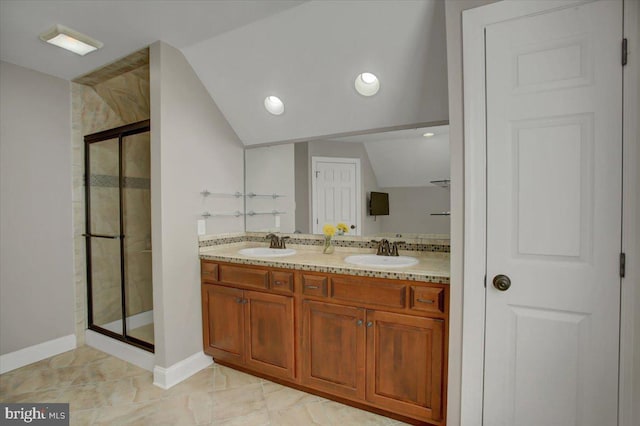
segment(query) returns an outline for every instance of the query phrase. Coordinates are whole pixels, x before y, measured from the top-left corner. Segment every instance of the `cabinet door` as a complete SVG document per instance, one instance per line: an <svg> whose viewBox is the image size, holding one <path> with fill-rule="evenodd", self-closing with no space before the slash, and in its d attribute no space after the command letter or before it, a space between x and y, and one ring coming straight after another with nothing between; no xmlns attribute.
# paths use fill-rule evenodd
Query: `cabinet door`
<svg viewBox="0 0 640 426"><path fill-rule="evenodd" d="M444 342L444 321L435 319L415 317L399 314L377 311L367 311L367 380L366 399L382 408L422 420L440 420L442 409Z"/></svg>
<svg viewBox="0 0 640 426"><path fill-rule="evenodd" d="M303 306L302 353L303 360L302 371L302 384L337 395L351 398L364 399L365 369L365 349L364 310L360 308L341 306L305 300Z"/></svg>
<svg viewBox="0 0 640 426"><path fill-rule="evenodd" d="M203 334L205 352L217 359L238 363L242 362L244 349L243 334L244 327L243 304L243 291L217 285L203 284L202 290Z"/></svg>
<svg viewBox="0 0 640 426"><path fill-rule="evenodd" d="M245 306L245 322L246 326L245 337L246 356L245 361L247 366L273 376L291 379L295 377L294 360L294 332L293 297L248 291L244 291L245 298L248 302Z"/></svg>

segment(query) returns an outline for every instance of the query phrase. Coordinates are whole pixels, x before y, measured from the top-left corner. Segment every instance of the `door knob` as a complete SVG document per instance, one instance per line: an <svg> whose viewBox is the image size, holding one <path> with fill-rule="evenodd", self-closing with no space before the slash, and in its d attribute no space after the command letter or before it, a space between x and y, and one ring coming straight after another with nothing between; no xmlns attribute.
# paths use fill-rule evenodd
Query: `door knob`
<svg viewBox="0 0 640 426"><path fill-rule="evenodd" d="M493 285L497 290L501 291L505 291L509 289L511 285L511 281L509 277L505 275L499 274L501 275L496 275L493 280Z"/></svg>
<svg viewBox="0 0 640 426"><path fill-rule="evenodd" d="M355 225L351 225L350 227L351 229L355 229L357 227Z"/></svg>

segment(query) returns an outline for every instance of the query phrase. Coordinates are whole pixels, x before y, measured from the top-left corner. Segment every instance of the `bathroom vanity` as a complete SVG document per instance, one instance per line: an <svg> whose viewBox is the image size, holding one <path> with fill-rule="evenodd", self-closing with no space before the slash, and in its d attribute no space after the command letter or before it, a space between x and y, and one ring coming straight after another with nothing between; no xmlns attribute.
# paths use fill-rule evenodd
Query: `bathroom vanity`
<svg viewBox="0 0 640 426"><path fill-rule="evenodd" d="M217 362L306 391L415 424L445 425L449 297L448 272L448 253L410 252L420 263L406 268L361 267L344 263L344 257L367 249L340 249L331 255L322 255L319 246L297 246L295 255L276 258L252 258L237 254L240 249L259 245L247 241L201 248L203 337L204 351Z"/></svg>

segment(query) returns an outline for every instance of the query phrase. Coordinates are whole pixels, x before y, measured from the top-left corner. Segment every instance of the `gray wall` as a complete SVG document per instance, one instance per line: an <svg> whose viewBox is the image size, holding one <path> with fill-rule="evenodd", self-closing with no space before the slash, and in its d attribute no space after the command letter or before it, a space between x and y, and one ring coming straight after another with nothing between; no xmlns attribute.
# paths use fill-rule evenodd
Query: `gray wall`
<svg viewBox="0 0 640 426"><path fill-rule="evenodd" d="M245 150L245 166L248 171L245 175L245 191L248 195L252 193L262 195L245 199L246 206L245 211L262 213L274 211L285 212L276 216L269 214L261 214L245 216L246 231L294 233L295 228L295 198L294 148L293 144L282 144L280 145L266 146ZM275 198L263 196L276 193L282 197Z"/></svg>
<svg viewBox="0 0 640 426"><path fill-rule="evenodd" d="M226 211L242 210L242 198L203 198L199 192L206 188L212 192L228 192L243 191L243 146L180 51L162 42L158 42L150 46L151 151L153 276L156 365L166 368L202 351L201 306L197 227L196 221L204 209ZM228 217L212 217L207 220L207 233L242 232L244 227L242 218Z"/></svg>
<svg viewBox="0 0 640 426"><path fill-rule="evenodd" d="M67 81L1 61L0 69L0 208L0 354L5 354L74 333L73 262L72 233L71 121L71 106L70 85Z"/></svg>
<svg viewBox="0 0 640 426"><path fill-rule="evenodd" d="M379 190L375 175L372 168L366 151L362 143L348 143L326 140L309 142L308 154L309 156L309 164L311 164L311 157L317 156L330 157L360 158L361 162L362 190L362 194L361 201L362 205L361 230L361 235L365 236L370 235L374 235L381 232L381 222L376 220L367 214L367 197L369 192Z"/></svg>
<svg viewBox="0 0 640 426"><path fill-rule="evenodd" d="M442 188L431 186L423 187L405 187L381 188L381 191L389 193L389 215L379 218L382 226L381 231L385 233L393 232L398 233L445 234L450 234L450 216L432 216L431 213L438 213L449 211L450 199L450 192Z"/></svg>
<svg viewBox="0 0 640 426"><path fill-rule="evenodd" d="M310 224L310 198L309 167L308 142L294 143L294 156L295 196L295 224L296 230L302 233L311 233Z"/></svg>

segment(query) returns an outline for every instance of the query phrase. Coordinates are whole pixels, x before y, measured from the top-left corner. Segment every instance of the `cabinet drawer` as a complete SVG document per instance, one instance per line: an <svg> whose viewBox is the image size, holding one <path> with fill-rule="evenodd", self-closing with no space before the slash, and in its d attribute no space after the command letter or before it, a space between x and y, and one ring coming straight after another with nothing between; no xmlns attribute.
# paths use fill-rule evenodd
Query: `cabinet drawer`
<svg viewBox="0 0 640 426"><path fill-rule="evenodd" d="M270 287L273 292L281 293L286 294L292 294L294 287L294 282L293 273L288 272L276 271L270 271Z"/></svg>
<svg viewBox="0 0 640 426"><path fill-rule="evenodd" d="M358 303L362 303L395 308L404 308L406 304L406 287L402 284L398 284L386 281L377 281L370 278L364 278L336 277L332 279L332 298L339 300Z"/></svg>
<svg viewBox="0 0 640 426"><path fill-rule="evenodd" d="M411 308L418 311L431 312L444 313L444 289L440 288L420 287L411 286Z"/></svg>
<svg viewBox="0 0 640 426"><path fill-rule="evenodd" d="M209 282L216 282L218 279L218 264L209 262L201 262L201 273L202 281Z"/></svg>
<svg viewBox="0 0 640 426"><path fill-rule="evenodd" d="M223 283L239 285L245 287L268 289L269 281L269 273L267 270L255 269L244 267L238 267L227 265L219 265L219 281Z"/></svg>
<svg viewBox="0 0 640 426"><path fill-rule="evenodd" d="M308 275L302 274L302 291L304 295L313 296L326 297L328 293L328 278L324 276Z"/></svg>

